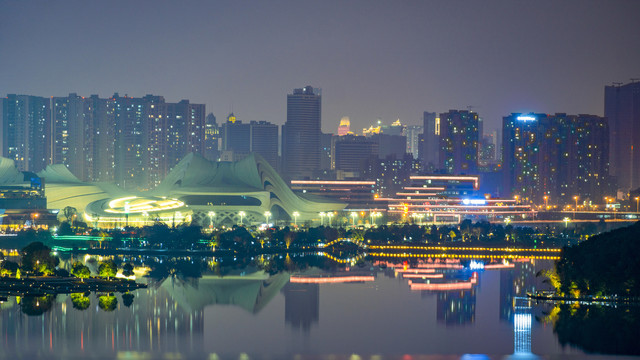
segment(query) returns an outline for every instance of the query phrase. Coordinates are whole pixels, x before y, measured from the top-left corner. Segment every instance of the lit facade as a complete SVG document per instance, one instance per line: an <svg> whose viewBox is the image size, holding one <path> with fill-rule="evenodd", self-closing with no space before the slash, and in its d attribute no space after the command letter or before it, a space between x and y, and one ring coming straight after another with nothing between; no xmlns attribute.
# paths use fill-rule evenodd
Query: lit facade
<svg viewBox="0 0 640 360"><path fill-rule="evenodd" d="M351 133L350 130L350 121L349 117L342 117L339 124L338 129L338 136L343 136Z"/></svg>
<svg viewBox="0 0 640 360"><path fill-rule="evenodd" d="M215 224L224 225L262 223L266 221L265 213L269 212L270 223L278 221L287 225L295 220L320 222L320 211L340 211L346 207L346 203L318 197L311 199L296 195L285 183L267 161L257 154L252 154L239 162L211 162L199 155L191 153L180 161L153 191L133 192L108 184L83 182L69 172L66 166L59 164L49 166L38 174L48 184L45 191L50 209L59 209L69 206L76 208L90 225L103 227L142 226L158 221L170 224L189 222L196 216L206 218L210 212L215 213Z"/></svg>
<svg viewBox="0 0 640 360"><path fill-rule="evenodd" d="M406 221L413 221L417 223L458 223L464 219L469 218L477 221L482 219L494 221L510 217L531 218L536 214L530 205L518 203L515 199L488 199L479 193L479 177L464 175L411 175L408 183L393 195L376 198L376 201L388 203L388 214L394 214Z"/></svg>
<svg viewBox="0 0 640 360"><path fill-rule="evenodd" d="M473 174L477 173L478 156L479 124L478 114L470 111L450 110L449 112L440 114L439 158L439 169L449 174Z"/></svg>
<svg viewBox="0 0 640 360"><path fill-rule="evenodd" d="M544 195L556 201L560 200L571 204L575 195L584 200L589 199L597 201L610 192L609 167L608 155L609 151L608 136L609 130L606 118L590 115L570 115L559 113L554 115L538 114L513 114L503 119L503 182L504 196L516 196L526 202L542 203Z"/></svg>
<svg viewBox="0 0 640 360"><path fill-rule="evenodd" d="M141 99L116 94L104 100L95 95L86 98L73 93L63 97L46 98L23 95L9 95L2 101L3 135L2 147L4 156L14 159L21 170L40 171L51 163L64 164L75 176L84 181L99 181L112 182L129 189L145 190L154 187L182 157L191 152L203 154L205 150L205 104L191 104L187 99L176 103L167 103L162 96L147 95Z"/></svg>
<svg viewBox="0 0 640 360"><path fill-rule="evenodd" d="M51 126L50 99L36 96L8 94L6 98L2 99L2 155L15 161L16 166L21 170L32 171L39 171L45 168L51 161Z"/></svg>

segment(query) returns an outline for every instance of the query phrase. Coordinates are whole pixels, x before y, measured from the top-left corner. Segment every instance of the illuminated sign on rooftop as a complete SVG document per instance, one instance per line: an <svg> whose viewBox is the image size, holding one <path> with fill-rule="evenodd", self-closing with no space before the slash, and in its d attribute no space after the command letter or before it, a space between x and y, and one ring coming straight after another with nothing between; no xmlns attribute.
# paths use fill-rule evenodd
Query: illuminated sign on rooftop
<svg viewBox="0 0 640 360"><path fill-rule="evenodd" d="M522 116L518 116L516 119L520 121L533 121L537 120L534 116L526 115L520 115Z"/></svg>
<svg viewBox="0 0 640 360"><path fill-rule="evenodd" d="M463 201L462 201L464 205L486 205L487 203L487 201L483 199L463 199Z"/></svg>

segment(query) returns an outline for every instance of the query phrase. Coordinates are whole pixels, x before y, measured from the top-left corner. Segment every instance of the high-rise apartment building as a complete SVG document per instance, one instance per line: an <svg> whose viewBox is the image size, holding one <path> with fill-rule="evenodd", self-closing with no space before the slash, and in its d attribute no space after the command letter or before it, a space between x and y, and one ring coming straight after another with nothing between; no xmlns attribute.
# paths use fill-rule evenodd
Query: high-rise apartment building
<svg viewBox="0 0 640 360"><path fill-rule="evenodd" d="M626 191L640 187L640 81L635 81L621 86L605 86L605 106L604 115L608 119L610 128L610 156L610 171L617 181L618 188Z"/></svg>
<svg viewBox="0 0 640 360"><path fill-rule="evenodd" d="M397 158L404 158L406 153L407 142L407 138L402 135L389 135L385 133L381 133L370 136L370 138L378 144L378 149L377 156L382 159L386 158L390 156Z"/></svg>
<svg viewBox="0 0 640 360"><path fill-rule="evenodd" d="M2 100L2 141L3 147L2 152L3 156L14 160L18 169L36 172L44 169L51 161L51 110L50 99L36 96L10 94Z"/></svg>
<svg viewBox="0 0 640 360"><path fill-rule="evenodd" d="M427 112L425 111L423 115L423 132L420 138L419 158L420 158L423 168L427 169L434 170L438 164L439 160L439 153L440 119L435 112Z"/></svg>
<svg viewBox="0 0 640 360"><path fill-rule="evenodd" d="M439 161L439 169L449 174L477 174L479 129L478 128L478 114L474 112L464 110L450 110L449 112L440 114Z"/></svg>
<svg viewBox="0 0 640 360"><path fill-rule="evenodd" d="M335 170L343 172L351 173L353 177L359 177L363 175L370 159L373 158L377 159L379 148L378 142L370 137L350 135L345 135L337 138L335 142Z"/></svg>
<svg viewBox="0 0 640 360"><path fill-rule="evenodd" d="M251 151L260 154L274 169L278 169L279 162L278 159L278 125L265 121L251 121L250 124Z"/></svg>
<svg viewBox="0 0 640 360"><path fill-rule="evenodd" d="M410 125L405 128L406 144L406 152L413 155L414 159L418 159L419 155L420 137L423 133L424 128L420 125Z"/></svg>
<svg viewBox="0 0 640 360"><path fill-rule="evenodd" d="M514 114L503 118L503 188L505 192L502 196L516 196L526 202L541 202L544 196L557 201L571 203L576 195L584 200L589 199L598 201L609 192L608 164L608 125L605 118L592 115L570 115L559 113L554 115L538 114Z"/></svg>
<svg viewBox="0 0 640 360"><path fill-rule="evenodd" d="M85 123L84 127L90 135L90 139L87 152L85 155L86 178L82 179L86 181L111 182L114 180L115 159L114 154L115 124L113 114L109 99L101 99L96 95L92 95L84 100L84 109Z"/></svg>
<svg viewBox="0 0 640 360"><path fill-rule="evenodd" d="M516 195L523 199L538 200L550 192L558 172L557 164L544 164L545 168L546 182L540 183L541 145L541 138L551 139L544 129L549 129L547 114L513 114L503 118L503 188L505 193L500 195L504 197ZM549 161L550 156L546 155Z"/></svg>
<svg viewBox="0 0 640 360"><path fill-rule="evenodd" d="M334 138L338 137L330 133L321 133L321 150L320 169L325 171L331 169L335 167L334 158L334 148L335 150L334 142L335 144Z"/></svg>
<svg viewBox="0 0 640 360"><path fill-rule="evenodd" d="M205 106L201 104L191 104L187 99L176 103L166 103L163 97L148 95L142 98L122 97L117 94L107 99L102 99L95 95L86 98L72 93L65 97L46 98L23 95L8 95L2 102L2 154L15 160L20 169L39 172L49 164L65 164L75 176L84 181L97 181L112 182L129 189L148 189L158 184L176 163L190 152L203 153L205 149Z"/></svg>
<svg viewBox="0 0 640 360"><path fill-rule="evenodd" d="M282 166L285 177L292 179L300 179L311 178L313 174L320 166L321 110L321 90L310 86L304 88L294 89L293 93L287 95L287 119L282 129Z"/></svg>
<svg viewBox="0 0 640 360"><path fill-rule="evenodd" d="M214 162L218 160L220 155L219 152L219 148L220 130L216 121L216 118L213 113L209 113L205 119L205 127L204 154L205 158L209 160Z"/></svg>
<svg viewBox="0 0 640 360"><path fill-rule="evenodd" d="M92 154L90 153L93 137L93 132L90 121L85 121L85 98L73 93L66 97L55 97L51 98L52 122L52 163L57 164L65 164L73 174L80 179L88 179L90 170L86 165L91 162Z"/></svg>

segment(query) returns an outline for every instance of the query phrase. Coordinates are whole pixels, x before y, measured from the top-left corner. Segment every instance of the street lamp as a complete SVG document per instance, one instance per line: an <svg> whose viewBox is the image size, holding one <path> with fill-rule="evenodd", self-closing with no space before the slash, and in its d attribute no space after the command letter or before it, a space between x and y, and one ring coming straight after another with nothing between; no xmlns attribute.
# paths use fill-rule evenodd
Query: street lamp
<svg viewBox="0 0 640 360"><path fill-rule="evenodd" d="M329 226L330 228L332 223L331 220L334 215L334 213L333 212L329 212L326 214L329 220Z"/></svg>
<svg viewBox="0 0 640 360"><path fill-rule="evenodd" d="M640 197L635 197L637 207L636 205L636 213L640 212L639 207L640 209Z"/></svg>
<svg viewBox="0 0 640 360"><path fill-rule="evenodd" d="M548 198L549 198L546 194L543 198L545 203L545 209L548 209Z"/></svg>
<svg viewBox="0 0 640 360"><path fill-rule="evenodd" d="M240 225L243 225L243 217L247 214L243 211L241 211L237 214L240 216Z"/></svg>
<svg viewBox="0 0 640 360"><path fill-rule="evenodd" d="M568 224L571 220L569 217L565 217L563 220L565 223L565 228L567 228Z"/></svg>
<svg viewBox="0 0 640 360"><path fill-rule="evenodd" d="M321 218L321 225L324 226L324 218L327 214L324 212L320 212L319 214Z"/></svg>
<svg viewBox="0 0 640 360"><path fill-rule="evenodd" d="M212 230L214 226L213 219L216 215L215 212L211 211L209 211L208 214L210 221L210 227Z"/></svg>
<svg viewBox="0 0 640 360"><path fill-rule="evenodd" d="M266 219L266 223L268 226L269 222L269 217L271 216L271 212L270 211L266 211L265 213L264 211L264 215Z"/></svg>
<svg viewBox="0 0 640 360"><path fill-rule="evenodd" d="M574 216L574 220L576 217L576 213L578 205L578 201L579 197L578 196L574 196L573 198L575 201Z"/></svg>
<svg viewBox="0 0 640 360"><path fill-rule="evenodd" d="M292 214L294 218L294 226L297 227L297 217L300 215L298 211L294 211Z"/></svg>
<svg viewBox="0 0 640 360"><path fill-rule="evenodd" d="M512 218L508 217L507 218L506 217L504 221L506 225L507 227L511 221L511 219Z"/></svg>
<svg viewBox="0 0 640 360"><path fill-rule="evenodd" d="M352 226L355 227L355 221L357 217L357 213L355 212L351 212L350 215L352 218Z"/></svg>
<svg viewBox="0 0 640 360"><path fill-rule="evenodd" d="M515 194L514 199L516 203L517 205L518 203L519 197L520 196L516 195Z"/></svg>
<svg viewBox="0 0 640 360"><path fill-rule="evenodd" d="M380 217L382 214L380 212L372 211L370 212L371 222L372 226L376 226L375 222L375 218Z"/></svg>

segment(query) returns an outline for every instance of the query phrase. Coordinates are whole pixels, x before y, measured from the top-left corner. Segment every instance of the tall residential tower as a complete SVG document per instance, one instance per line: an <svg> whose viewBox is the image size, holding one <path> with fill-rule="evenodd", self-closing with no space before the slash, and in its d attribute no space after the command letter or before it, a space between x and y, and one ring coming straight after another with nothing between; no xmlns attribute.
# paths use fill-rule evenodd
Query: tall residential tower
<svg viewBox="0 0 640 360"><path fill-rule="evenodd" d="M605 109L604 113L609 122L610 132L609 136L610 148L610 169L611 175L617 177L618 188L625 192L640 187L640 82L636 81L622 86L605 86Z"/></svg>
<svg viewBox="0 0 640 360"><path fill-rule="evenodd" d="M282 166L285 177L289 179L300 179L311 178L314 171L320 168L321 134L321 90L310 86L298 89L294 89L293 94L287 94L287 119L282 129Z"/></svg>

